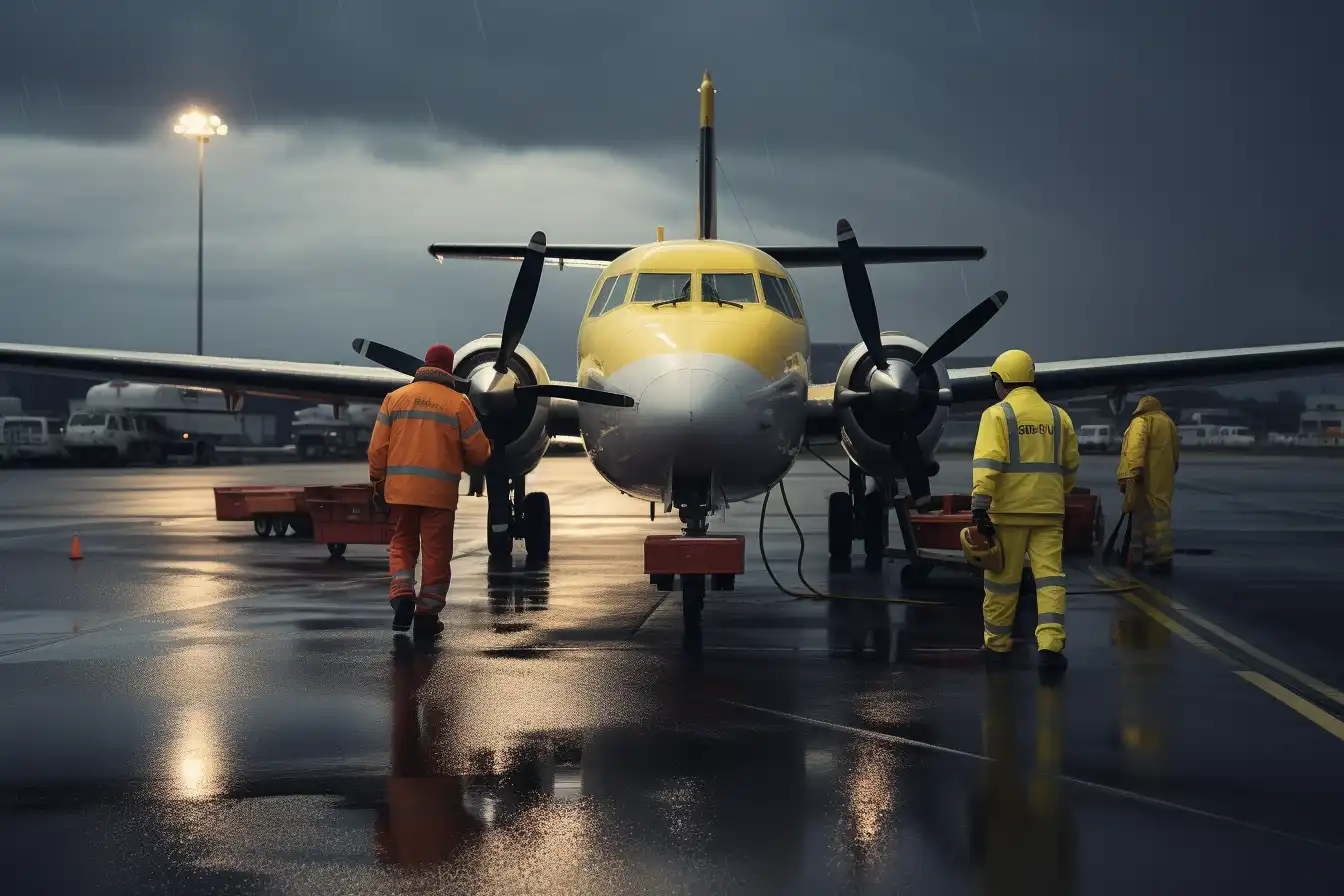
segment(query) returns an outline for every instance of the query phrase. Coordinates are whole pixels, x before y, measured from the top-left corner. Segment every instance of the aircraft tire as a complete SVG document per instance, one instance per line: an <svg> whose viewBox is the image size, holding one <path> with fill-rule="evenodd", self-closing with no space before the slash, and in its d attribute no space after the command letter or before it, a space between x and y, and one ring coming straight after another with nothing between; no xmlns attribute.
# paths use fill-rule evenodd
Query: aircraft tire
<svg viewBox="0 0 1344 896"><path fill-rule="evenodd" d="M888 540L889 516L884 494L880 491L864 494L862 519L864 548L867 560L871 562L884 559Z"/></svg>
<svg viewBox="0 0 1344 896"><path fill-rule="evenodd" d="M853 502L848 492L835 492L830 495L828 509L828 540L830 557L834 559L849 558L851 554L853 538Z"/></svg>
<svg viewBox="0 0 1344 896"><path fill-rule="evenodd" d="M523 526L526 555L529 560L542 560L549 556L551 536L551 521L549 499L545 492L533 492L525 495L523 502Z"/></svg>

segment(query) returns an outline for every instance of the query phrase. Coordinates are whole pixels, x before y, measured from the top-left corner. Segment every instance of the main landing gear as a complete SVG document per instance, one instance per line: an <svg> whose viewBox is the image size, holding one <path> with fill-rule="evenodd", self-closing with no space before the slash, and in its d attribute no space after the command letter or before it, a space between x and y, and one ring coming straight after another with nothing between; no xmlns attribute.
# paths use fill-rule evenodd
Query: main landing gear
<svg viewBox="0 0 1344 896"><path fill-rule="evenodd" d="M862 541L864 546L865 564L870 567L881 567L889 541L889 511L893 504L891 487L880 484L872 491L866 490L866 476L858 466L850 462L848 491L832 493L829 498L828 515L828 533L829 553L833 566L843 567L849 563L854 540Z"/></svg>
<svg viewBox="0 0 1344 896"><path fill-rule="evenodd" d="M708 531L708 488L688 488L685 497L674 483L674 496L684 528L681 536L651 535L645 539L645 571L658 591L671 592L679 576L681 581L683 620L683 647L687 652L698 653L702 645L702 614L707 591L734 591L735 577L743 572L745 556L745 539L741 536L709 536Z"/></svg>
<svg viewBox="0 0 1344 896"><path fill-rule="evenodd" d="M879 484L871 492L866 489L866 477L861 468L851 462L849 466L849 490L830 494L828 510L828 533L829 553L832 567L842 569L849 567L853 541L863 541L866 568L879 569L885 558L890 556L890 512L894 510L908 562L900 571L901 584L907 586L925 582L933 566L908 555L916 543L907 504L901 496L897 484Z"/></svg>
<svg viewBox="0 0 1344 896"><path fill-rule="evenodd" d="M551 530L549 497L545 492L526 493L526 476L511 478L506 475L489 473L485 477L485 494L488 502L487 545L491 558L511 557L514 540L520 539L524 541L527 559L531 563L542 562L549 558Z"/></svg>

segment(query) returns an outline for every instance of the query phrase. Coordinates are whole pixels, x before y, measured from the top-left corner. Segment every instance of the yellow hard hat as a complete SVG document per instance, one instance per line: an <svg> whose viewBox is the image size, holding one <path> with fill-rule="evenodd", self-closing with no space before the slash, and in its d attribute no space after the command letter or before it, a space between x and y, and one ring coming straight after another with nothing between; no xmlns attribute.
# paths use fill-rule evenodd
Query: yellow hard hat
<svg viewBox="0 0 1344 896"><path fill-rule="evenodd" d="M1035 374L1034 361L1025 351L1013 349L1005 352L998 356L990 369L992 373L997 374L1005 385L1034 384Z"/></svg>
<svg viewBox="0 0 1344 896"><path fill-rule="evenodd" d="M960 540L963 553L968 563L972 566L983 571L994 572L1002 572L1005 562L1003 547L999 540L989 541L975 526L961 529Z"/></svg>

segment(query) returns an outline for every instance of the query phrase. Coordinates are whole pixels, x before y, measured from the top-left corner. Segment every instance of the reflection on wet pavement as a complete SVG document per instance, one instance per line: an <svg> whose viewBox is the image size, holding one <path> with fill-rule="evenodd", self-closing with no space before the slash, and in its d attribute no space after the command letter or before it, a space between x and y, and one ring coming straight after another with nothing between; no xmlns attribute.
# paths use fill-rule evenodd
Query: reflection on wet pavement
<svg viewBox="0 0 1344 896"><path fill-rule="evenodd" d="M1042 686L1025 652L1018 667L991 676L979 666L979 592L973 580L948 579L921 592L945 602L931 608L866 600L798 601L774 592L748 545L748 575L707 603L704 655L681 653L679 595L649 588L638 554L644 533L673 528L601 487L580 459L547 461L553 505L576 518L556 530L551 563L488 562L473 531L485 509L465 499L444 633L431 643L391 637L381 547L353 546L343 562L300 540L256 539L213 521L89 530L82 565L71 565L60 538L0 539L6 577L0 615L0 829L8 850L2 868L13 892L554 893L1004 893L1271 892L1329 880L1344 850L1338 741L1256 690L1126 601L1079 587L1068 605L1071 669L1062 684ZM893 573L830 573L818 557L805 566L814 585L871 598L897 591ZM824 506L825 475L804 467L790 479L795 506ZM771 520L765 534L772 560L797 550L787 519ZM168 489L152 492L155 503L191 505ZM755 538L750 505L733 522Z"/></svg>

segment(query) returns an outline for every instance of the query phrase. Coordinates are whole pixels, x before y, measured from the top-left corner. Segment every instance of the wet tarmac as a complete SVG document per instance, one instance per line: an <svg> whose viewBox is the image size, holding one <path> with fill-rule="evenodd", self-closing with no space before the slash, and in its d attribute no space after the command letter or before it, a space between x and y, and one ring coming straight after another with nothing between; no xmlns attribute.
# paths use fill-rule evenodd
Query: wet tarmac
<svg viewBox="0 0 1344 896"><path fill-rule="evenodd" d="M975 662L980 598L974 579L942 572L909 596L942 606L792 599L778 592L763 569L756 536L759 502L733 508L713 529L748 534L748 572L734 591L709 595L702 655L682 654L679 594L656 592L641 572L642 537L679 527L604 485L581 456L548 458L528 486L551 493L555 545L547 568L491 568L484 551L484 500L463 499L445 632L433 647L396 644L390 630L384 548L352 545L342 561L298 538L256 538L249 525L214 521L212 484L361 482L362 465L5 472L0 497L0 883L5 893L868 893L1142 893L1334 891L1343 854L1344 660L1334 641L1344 613L1332 564L1343 528L1344 463L1316 459L1185 457L1177 490L1178 571L1135 589L1125 573L1075 559L1069 568L1068 672L1060 685L1042 685L1025 650L1019 668L990 676ZM874 597L899 594L896 571L829 573L824 556L825 497L841 480L810 458L786 482L808 545L803 571L818 590ZM796 590L797 537L777 496L771 499L764 541L775 575ZM1097 488L1115 520L1114 457L1086 457L1082 484ZM934 488L965 488L968 465L952 455ZM67 559L76 532L86 559Z"/></svg>

